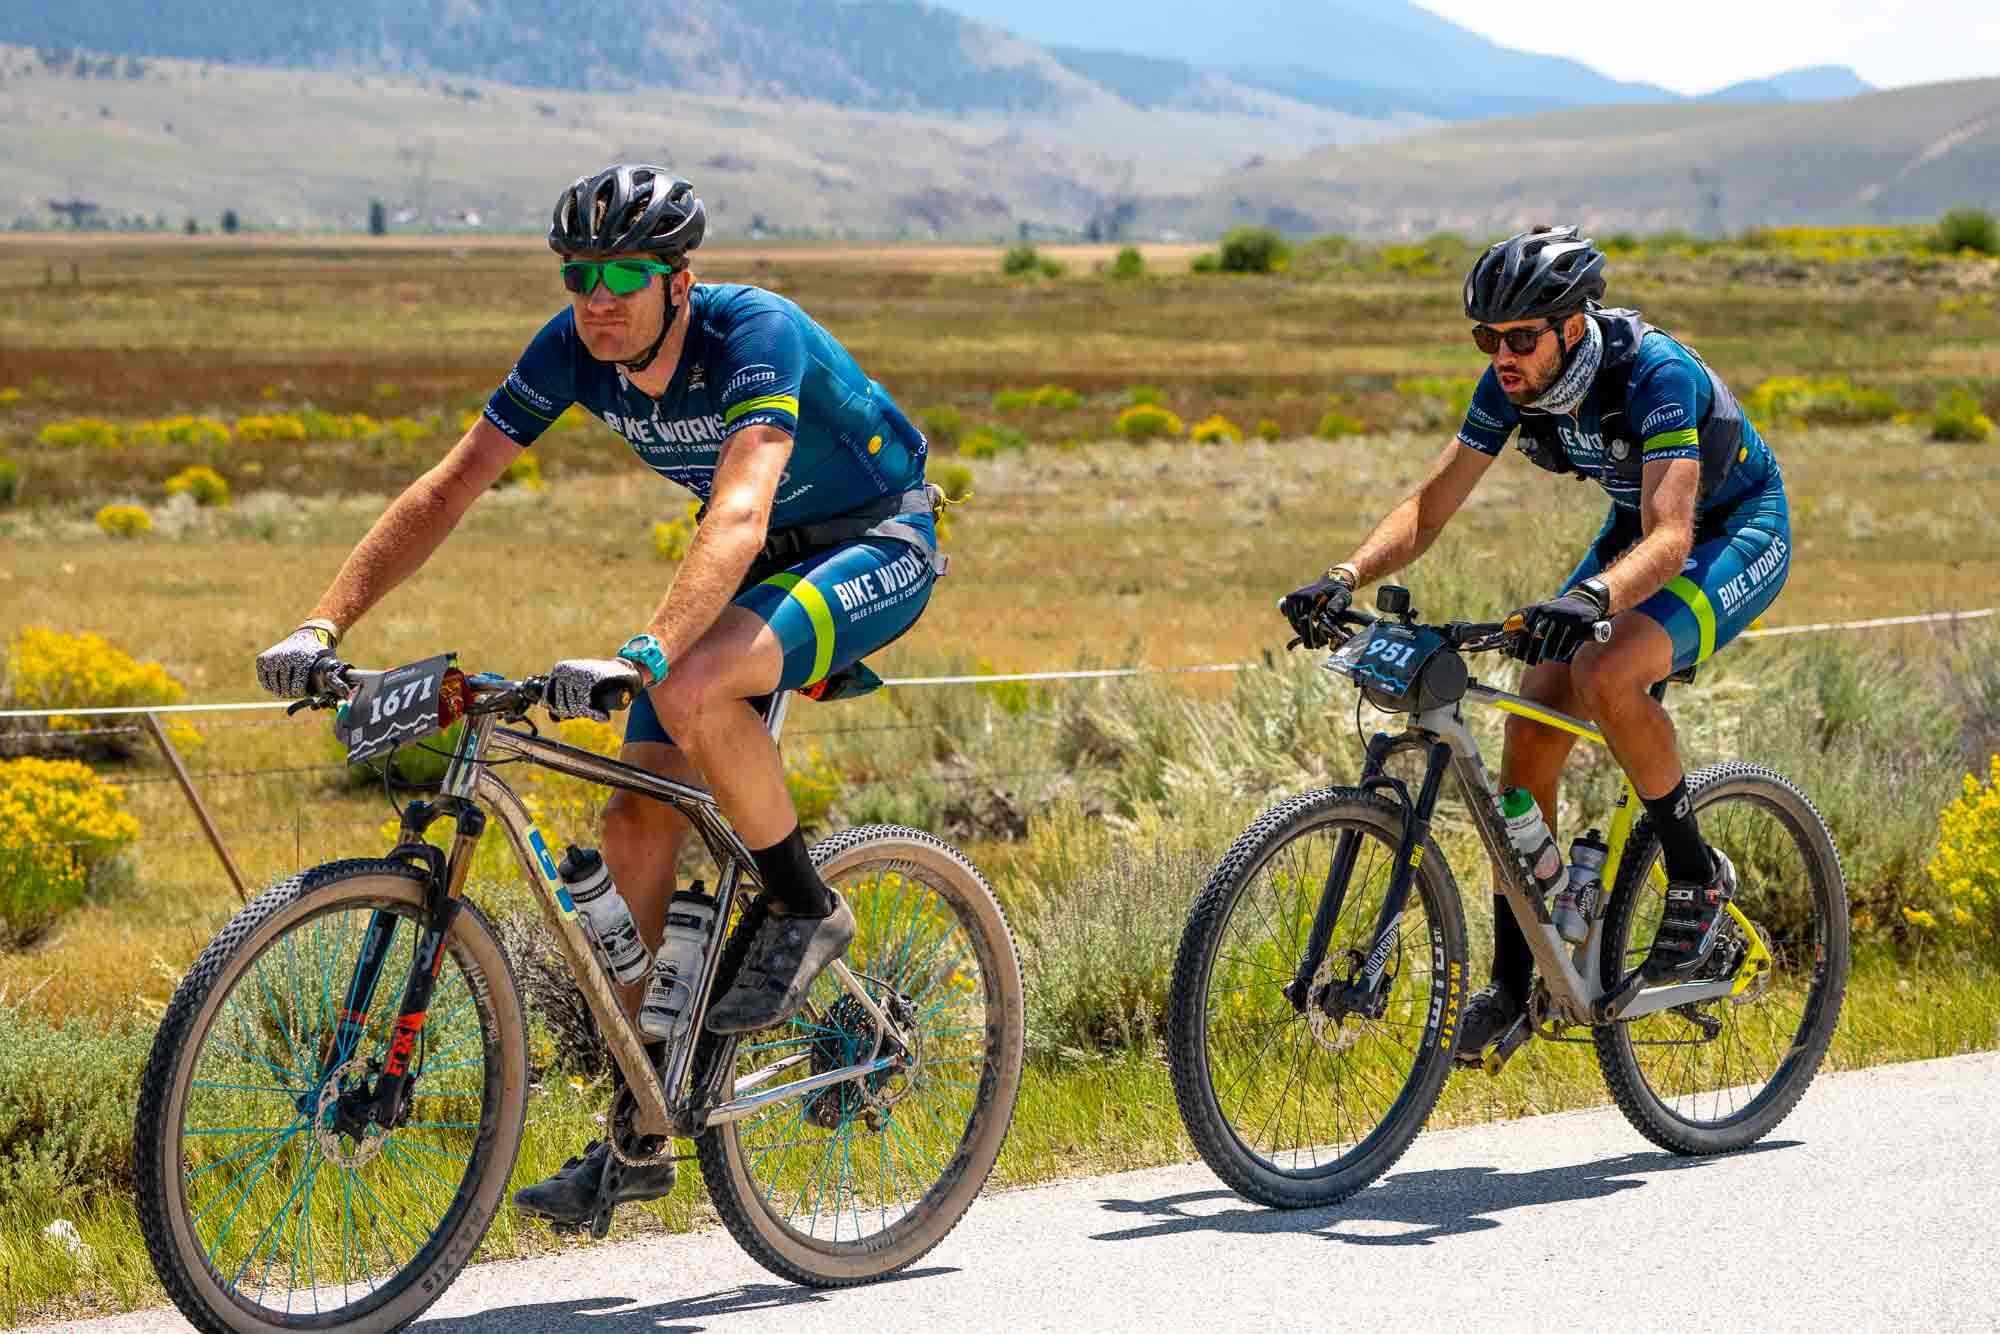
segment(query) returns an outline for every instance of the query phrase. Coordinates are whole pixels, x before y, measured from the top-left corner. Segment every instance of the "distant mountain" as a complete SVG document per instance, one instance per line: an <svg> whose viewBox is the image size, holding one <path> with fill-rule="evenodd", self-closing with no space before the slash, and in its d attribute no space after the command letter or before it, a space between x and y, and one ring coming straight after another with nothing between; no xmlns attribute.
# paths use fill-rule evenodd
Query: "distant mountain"
<svg viewBox="0 0 2000 1334"><path fill-rule="evenodd" d="M1764 78L1739 82L1703 95L1701 101L1749 103L1798 102L1838 99L1867 93L1876 90L1850 68L1843 66L1818 66L1804 68Z"/></svg>
<svg viewBox="0 0 2000 1334"><path fill-rule="evenodd" d="M1537 222L1573 220L1603 231L1738 230L1765 225L1928 221L1955 204L2000 208L2000 78L1906 87L1837 100L1755 105L1694 101L1665 106L1590 108L1466 124L1386 143L1321 151L1232 173L1192 191L1148 202L1135 224L1210 236L1240 222L1267 223L1295 233L1424 234L1445 230L1473 237L1505 233Z"/></svg>
<svg viewBox="0 0 2000 1334"><path fill-rule="evenodd" d="M1040 48L914 0L633 0L609 10L591 0L346 0L338 5L237 0L97 0L90 4L10 4L0 8L0 43L283 67L468 76L518 85L598 92L640 88L820 101L848 107L1015 113L1049 111L1089 98L1093 90Z"/></svg>
<svg viewBox="0 0 2000 1334"><path fill-rule="evenodd" d="M1072 48L1123 51L1228 72L1232 79L1355 114L1378 114L1382 108L1420 112L1443 103L1470 115L1505 114L1565 105L1679 100L1677 95L1657 85L1615 81L1576 61L1512 50L1403 0L1238 0L1221 8L1208 0L942 0L950 8L973 19L1010 29L1031 40Z"/></svg>

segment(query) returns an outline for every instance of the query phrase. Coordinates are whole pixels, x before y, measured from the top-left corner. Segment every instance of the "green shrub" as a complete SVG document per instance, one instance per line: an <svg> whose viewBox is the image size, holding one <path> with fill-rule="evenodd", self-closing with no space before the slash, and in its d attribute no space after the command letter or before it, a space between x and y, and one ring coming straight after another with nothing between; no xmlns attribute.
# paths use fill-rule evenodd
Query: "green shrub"
<svg viewBox="0 0 2000 1334"><path fill-rule="evenodd" d="M1241 428L1220 414L1216 414L1197 422L1190 428L1189 435L1194 443L1241 443L1243 436Z"/></svg>
<svg viewBox="0 0 2000 1334"><path fill-rule="evenodd" d="M1366 429L1365 424L1357 418L1336 408L1328 410L1320 419L1315 430L1316 437L1329 440L1362 434Z"/></svg>
<svg viewBox="0 0 2000 1334"><path fill-rule="evenodd" d="M150 532L153 526L150 515L143 507L124 504L110 504L99 509L94 517L94 522L101 531L112 537L129 538Z"/></svg>
<svg viewBox="0 0 2000 1334"><path fill-rule="evenodd" d="M1004 452L1018 451L1026 448L1029 440L1024 433L1004 426L994 425L977 428L962 441L959 453L965 457L975 459L993 458Z"/></svg>
<svg viewBox="0 0 2000 1334"><path fill-rule="evenodd" d="M1128 387L1125 393L1125 400L1128 405L1163 405L1166 401L1164 391L1157 386L1141 384Z"/></svg>
<svg viewBox="0 0 2000 1334"><path fill-rule="evenodd" d="M1178 437L1183 434L1185 428L1181 418L1166 407L1154 404L1138 404L1122 410L1114 425L1117 434L1135 442L1141 442L1160 437Z"/></svg>
<svg viewBox="0 0 2000 1334"><path fill-rule="evenodd" d="M1268 442L1275 442L1281 437L1282 429L1279 423L1275 419L1267 418L1261 418L1257 424L1256 433L1259 439Z"/></svg>
<svg viewBox="0 0 2000 1334"><path fill-rule="evenodd" d="M1218 266L1223 272L1268 273L1282 269L1290 256L1290 246L1275 229L1259 226L1242 226L1231 230L1223 238L1218 255Z"/></svg>
<svg viewBox="0 0 2000 1334"><path fill-rule="evenodd" d="M226 507L230 501L230 489L225 479L213 469L203 465L192 465L168 479L164 485L165 492L170 496L184 493L190 495L199 507Z"/></svg>
<svg viewBox="0 0 2000 1334"><path fill-rule="evenodd" d="M1190 271L1197 274L1206 274L1218 272L1220 268L1220 258L1215 252L1204 252L1194 256L1190 263Z"/></svg>
<svg viewBox="0 0 2000 1334"><path fill-rule="evenodd" d="M1035 246L1030 242L1022 241L1010 247L1004 254L1001 267L1004 274L1014 276L1037 272L1041 264L1041 258Z"/></svg>
<svg viewBox="0 0 2000 1334"><path fill-rule="evenodd" d="M58 1026L26 1020L18 1009L0 1008L0 1205L30 1205L40 1212L56 1204L71 1208L94 1196L131 1193L132 1110L153 1034L129 1021L106 1030L102 1022L75 1017Z"/></svg>
<svg viewBox="0 0 2000 1334"><path fill-rule="evenodd" d="M1020 411L1030 407L1032 400L1032 391L1027 389L1010 388L996 391L991 400L991 407L997 411Z"/></svg>
<svg viewBox="0 0 2000 1334"><path fill-rule="evenodd" d="M1067 271L1067 264L1053 258L1044 257L1039 260L1036 268L1040 275L1046 278L1059 278L1065 275Z"/></svg>
<svg viewBox="0 0 2000 1334"><path fill-rule="evenodd" d="M1984 255L2000 255L2000 222L1987 210L1969 207L1950 210L1940 218L1932 243L1933 250L1948 254L1957 254L1969 251Z"/></svg>
<svg viewBox="0 0 2000 1334"><path fill-rule="evenodd" d="M929 479L940 487L949 501L959 503L971 496L974 483L974 474L971 468L960 462L947 462L932 469Z"/></svg>
<svg viewBox="0 0 2000 1334"><path fill-rule="evenodd" d="M232 440L227 424L213 417L182 414L174 417L137 422L131 429L129 443L136 445L177 444L208 445L226 445Z"/></svg>
<svg viewBox="0 0 2000 1334"><path fill-rule="evenodd" d="M1956 389L1945 394L1932 413L1930 435L1934 440L1979 443L1991 440L1995 432L1994 422L1983 413L1981 404L1969 391Z"/></svg>
<svg viewBox="0 0 2000 1334"><path fill-rule="evenodd" d="M931 444L946 447L955 446L959 441L964 425L963 416L955 407L940 404L923 409L919 414L921 425L927 439Z"/></svg>
<svg viewBox="0 0 2000 1334"><path fill-rule="evenodd" d="M18 499L20 486L20 470L17 464L9 459L0 456L0 505L11 505Z"/></svg>
<svg viewBox="0 0 2000 1334"><path fill-rule="evenodd" d="M1135 279L1145 276L1145 263L1140 251L1134 246L1125 246L1119 250L1110 269L1110 276L1116 279Z"/></svg>

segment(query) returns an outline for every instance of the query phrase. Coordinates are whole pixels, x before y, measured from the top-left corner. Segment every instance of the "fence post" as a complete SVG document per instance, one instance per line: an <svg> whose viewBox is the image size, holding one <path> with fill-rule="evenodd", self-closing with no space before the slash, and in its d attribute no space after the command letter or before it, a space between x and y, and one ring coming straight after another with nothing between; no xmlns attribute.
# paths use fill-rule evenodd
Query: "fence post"
<svg viewBox="0 0 2000 1334"><path fill-rule="evenodd" d="M153 712L149 711L141 715L167 761L183 793L189 802L203 830L233 883L239 896L239 902L247 903L247 889L242 875L226 847L219 832L200 798L182 761Z"/></svg>

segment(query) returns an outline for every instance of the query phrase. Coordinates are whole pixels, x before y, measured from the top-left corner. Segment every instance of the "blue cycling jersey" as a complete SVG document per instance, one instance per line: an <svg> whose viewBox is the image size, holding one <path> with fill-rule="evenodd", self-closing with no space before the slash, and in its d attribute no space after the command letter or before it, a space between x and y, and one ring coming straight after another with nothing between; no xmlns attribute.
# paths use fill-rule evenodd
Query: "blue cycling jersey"
<svg viewBox="0 0 2000 1334"><path fill-rule="evenodd" d="M631 385L621 367L591 357L575 329L572 309L564 308L537 333L484 410L488 420L526 447L571 404L580 404L625 439L646 465L706 501L723 443L738 430L766 424L793 435L792 455L775 499L770 527L775 531L842 515L923 485L927 442L883 388L868 378L844 348L794 303L766 290L743 285L699 284L691 289L688 335L670 383L657 401Z"/></svg>
<svg viewBox="0 0 2000 1334"><path fill-rule="evenodd" d="M1515 428L1522 428L1521 448L1543 467L1580 474L1598 482L1618 507L1635 511L1640 505L1643 463L1692 458L1704 463L1704 484L1697 509L1724 511L1782 481L1771 451L1702 361L1668 334L1640 323L1630 312L1608 311L1597 316L1611 346L1625 348L1615 365L1607 364L1574 414L1553 415L1516 407L1501 388L1490 365L1478 384L1457 440L1463 445L1486 455L1498 455ZM1723 457L1715 457L1714 444L1721 431L1710 426L1720 396L1731 419ZM1740 417L1740 437L1733 428Z"/></svg>

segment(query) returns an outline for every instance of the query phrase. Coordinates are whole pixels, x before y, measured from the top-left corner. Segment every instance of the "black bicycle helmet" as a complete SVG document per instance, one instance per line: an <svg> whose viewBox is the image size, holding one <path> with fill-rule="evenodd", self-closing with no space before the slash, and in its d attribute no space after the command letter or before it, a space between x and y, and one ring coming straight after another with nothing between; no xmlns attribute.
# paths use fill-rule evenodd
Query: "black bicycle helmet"
<svg viewBox="0 0 2000 1334"><path fill-rule="evenodd" d="M556 202L548 239L550 247L561 255L596 258L623 253L650 253L676 265L701 243L705 230L705 207L691 184L661 167L641 164L618 164L591 176L581 177L561 192Z"/></svg>
<svg viewBox="0 0 2000 1334"><path fill-rule="evenodd" d="M1604 275L1605 258L1590 239L1580 237L1576 226L1539 226L1490 247L1474 265L1464 284L1465 315L1486 324L1564 315L1600 301L1606 290Z"/></svg>

